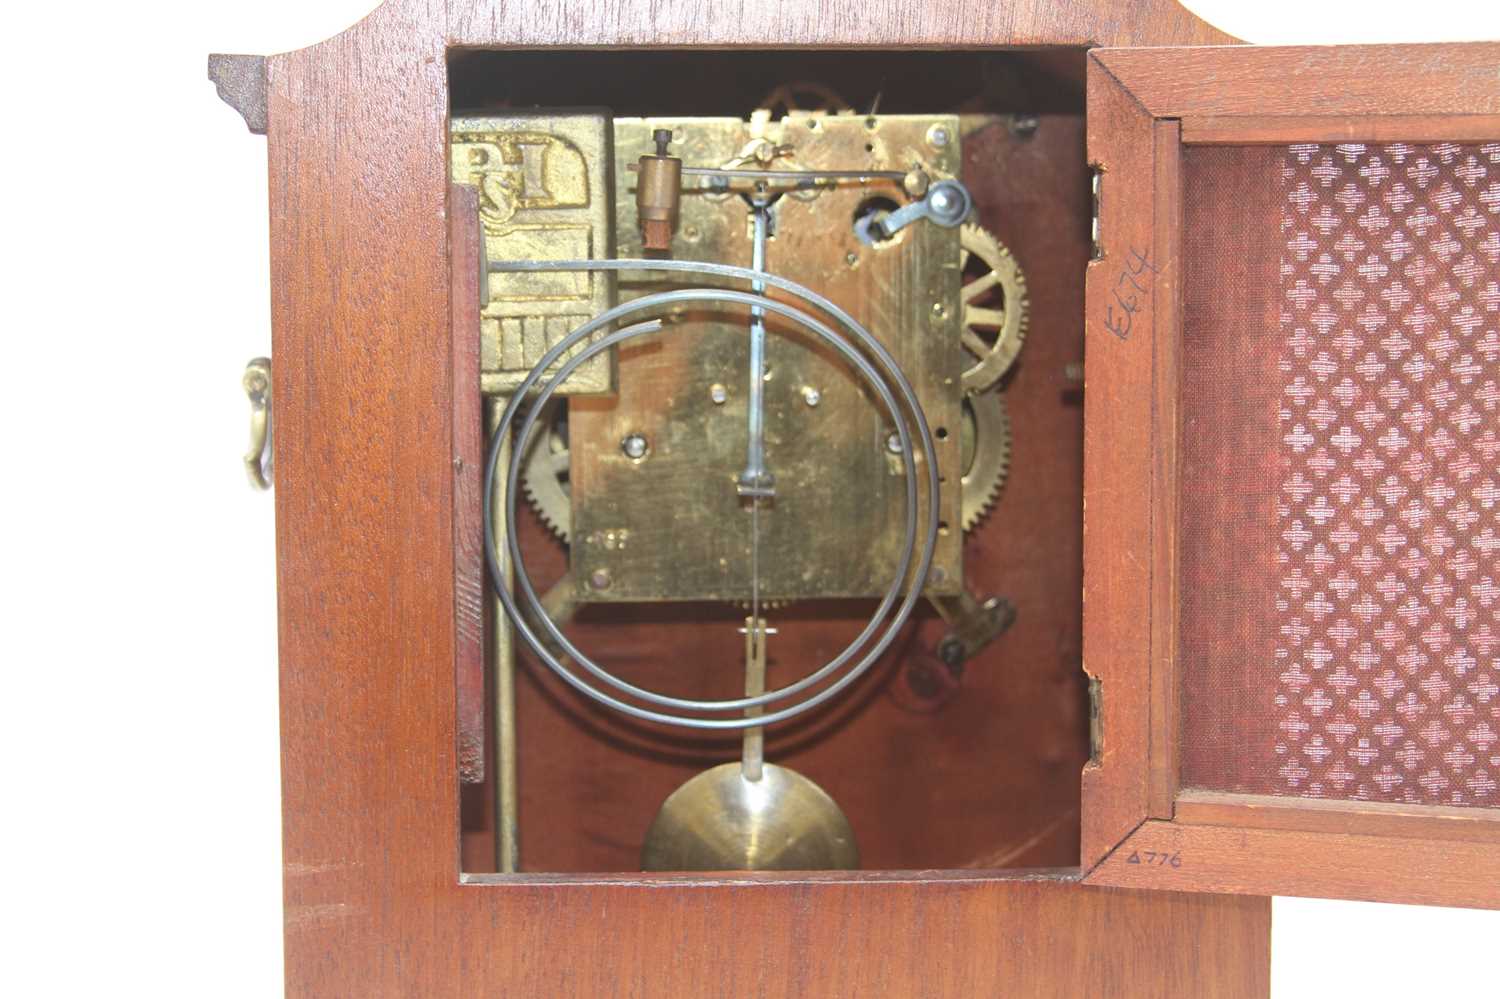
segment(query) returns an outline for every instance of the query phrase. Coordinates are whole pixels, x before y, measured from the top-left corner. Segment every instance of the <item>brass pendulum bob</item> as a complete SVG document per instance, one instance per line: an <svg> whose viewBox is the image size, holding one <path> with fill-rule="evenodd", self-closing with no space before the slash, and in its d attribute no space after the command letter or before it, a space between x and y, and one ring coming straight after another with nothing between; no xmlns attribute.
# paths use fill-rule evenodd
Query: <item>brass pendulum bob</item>
<svg viewBox="0 0 1500 999"><path fill-rule="evenodd" d="M763 762L764 728L745 728L741 760L712 768L689 779L666 799L647 833L642 856L643 871L816 870L858 868L859 857L851 826L836 802L814 782L793 770ZM746 696L757 696L765 690L765 620L753 617L746 619ZM760 714L761 708L749 708L747 714Z"/></svg>

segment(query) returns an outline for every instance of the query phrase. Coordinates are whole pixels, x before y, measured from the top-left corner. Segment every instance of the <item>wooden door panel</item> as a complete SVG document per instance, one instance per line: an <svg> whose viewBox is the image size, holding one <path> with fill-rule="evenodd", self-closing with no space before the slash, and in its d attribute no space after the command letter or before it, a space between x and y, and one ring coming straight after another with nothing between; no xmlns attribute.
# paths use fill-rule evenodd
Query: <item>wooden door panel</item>
<svg viewBox="0 0 1500 999"><path fill-rule="evenodd" d="M1100 254L1088 281L1084 666L1101 681L1105 750L1085 782L1085 863L1102 858L1089 881L1500 906L1500 718L1494 463L1500 436L1500 45L1481 44L1290 49L1095 50L1089 63L1090 157L1101 168ZM1122 418L1145 439L1118 458ZM1111 732L1132 740L1110 751Z"/></svg>

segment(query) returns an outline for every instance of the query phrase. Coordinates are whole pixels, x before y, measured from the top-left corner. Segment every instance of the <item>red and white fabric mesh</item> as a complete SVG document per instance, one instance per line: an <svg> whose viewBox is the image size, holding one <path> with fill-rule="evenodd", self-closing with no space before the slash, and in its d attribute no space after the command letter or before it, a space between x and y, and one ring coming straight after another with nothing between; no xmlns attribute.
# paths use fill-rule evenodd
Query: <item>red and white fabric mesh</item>
<svg viewBox="0 0 1500 999"><path fill-rule="evenodd" d="M1244 550L1263 599L1236 586L1183 603L1183 654L1226 635L1197 634L1239 613L1259 616L1230 631L1251 635L1237 650L1240 676L1228 680L1224 664L1196 676L1186 657L1184 782L1233 791L1428 804L1500 806L1500 352L1500 145L1393 145L1291 145L1262 162L1280 176L1238 179L1276 187L1276 205L1260 221L1279 225L1278 264L1247 316L1268 326L1259 362L1239 375L1270 382L1235 405L1270 455L1250 462L1244 486L1263 495L1238 508L1259 522L1231 529L1264 534ZM1235 489L1236 476L1202 479L1228 455L1224 442L1196 445L1191 435L1224 403L1204 402L1195 422L1192 396L1185 396L1184 455L1198 464L1199 488ZM1194 545L1223 525L1194 527L1192 517L1222 517L1225 501L1197 504L1184 490L1184 579L1206 557L1221 558L1234 537ZM1185 367L1223 364L1223 356L1193 357L1196 340L1185 330ZM1238 718L1192 709L1226 693ZM1193 726L1206 720L1234 731L1195 740ZM1265 252L1269 239L1242 237L1240 253ZM1204 374L1197 388L1212 392L1223 378ZM1239 602L1238 607L1210 607L1216 599Z"/></svg>

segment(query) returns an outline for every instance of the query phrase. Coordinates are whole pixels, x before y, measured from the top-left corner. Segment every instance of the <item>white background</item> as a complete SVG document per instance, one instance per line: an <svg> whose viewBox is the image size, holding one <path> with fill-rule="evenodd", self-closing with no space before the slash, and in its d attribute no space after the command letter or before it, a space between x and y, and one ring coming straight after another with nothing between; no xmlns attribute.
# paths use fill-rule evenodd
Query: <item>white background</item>
<svg viewBox="0 0 1500 999"><path fill-rule="evenodd" d="M305 46L347 27L373 7L373 0L261 0L257 3L25 4L7 12L3 88L3 356L0 465L7 517L0 568L0 755L4 770L0 903L6 942L0 990L10 995L276 996L281 988L278 754L272 500L247 488L237 457L246 443L246 406L238 382L246 359L269 352L266 149L216 97L203 69L207 51L270 53ZM1274 906L1273 977L1275 997L1495 995L1492 949L1500 938L1500 913L1278 898ZM1500 39L1500 5L1490 0L1405 0L1388 8L1371 0L1194 0L1188 5L1228 32L1262 43Z"/></svg>

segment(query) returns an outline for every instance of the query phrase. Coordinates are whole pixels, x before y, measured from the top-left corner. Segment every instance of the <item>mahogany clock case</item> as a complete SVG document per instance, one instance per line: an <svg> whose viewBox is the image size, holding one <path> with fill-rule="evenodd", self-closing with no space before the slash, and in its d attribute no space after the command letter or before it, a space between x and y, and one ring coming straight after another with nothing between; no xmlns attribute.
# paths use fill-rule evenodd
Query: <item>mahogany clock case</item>
<svg viewBox="0 0 1500 999"><path fill-rule="evenodd" d="M1099 45L1219 45L1230 40L1168 4L1019 6L824 2L746 6L721 19L647 5L453 4L392 0L355 27L319 46L265 59L262 79L270 160L288 992L296 994L447 994L475 988L610 992L676 989L797 993L979 994L1007 981L1028 994L1266 994L1268 901L1181 892L1282 893L1473 905L1500 904L1494 810L1270 797L1185 785L1202 772L1179 745L1201 674L1179 670L1178 426L1184 294L1182 220L1209 207L1183 204L1198 145L1496 142L1500 129L1495 45L1295 49L1087 49ZM590 782L572 763L520 758L542 831L523 828L523 846L552 873L461 874L464 853L484 855L482 809L460 837L456 683L456 428L479 408L456 385L446 150L449 112L503 100L502 81L480 69L544 46L554 58L644 59L661 44L696 49L799 47L904 66L902 48L966 50L1032 84L1039 127L1028 140L1007 129L988 138L1004 173L977 187L983 212L1028 267L1034 314L1028 349L1014 378L1018 445L1059 450L1018 466L1001 504L1034 506L1047 558L991 521L973 540L984 585L1037 604L964 679L973 704L1049 717L1049 726L950 724L994 753L925 741L927 721L882 696L895 666L780 747L797 765L834 772L851 740L883 754L876 731L901 732L932 753L943 794L914 791L933 813L960 817L939 832L843 786L872 869L844 874L681 876L573 872L629 868L640 805L607 781L590 792L620 818L606 842L551 842L558 823L583 821L577 788L538 787L537 773ZM721 749L694 746L691 762L557 697L544 680L523 681L524 745L611 757L649 777L652 799ZM1131 260L1150 262L1153 293L1122 338L1112 296ZM1100 166L1099 257L1090 263L1087 229L1038 222L1049 211L1087 222L1089 162ZM1099 680L1100 753L1089 755L1075 630L1081 619L1087 674ZM1077 427L1082 426L1083 614L1077 607L1077 532ZM1057 368L1077 360L1078 334L1087 342L1084 412ZM560 569L562 552L531 525L528 550ZM987 782L1002 782L1025 821L1000 814ZM983 869L892 871L912 858ZM558 959L558 940L590 941L587 956ZM784 930L742 947L744 924ZM1062 864L1040 878L1003 864ZM948 795L991 808L982 822ZM1054 633L1026 632L1051 616Z"/></svg>

